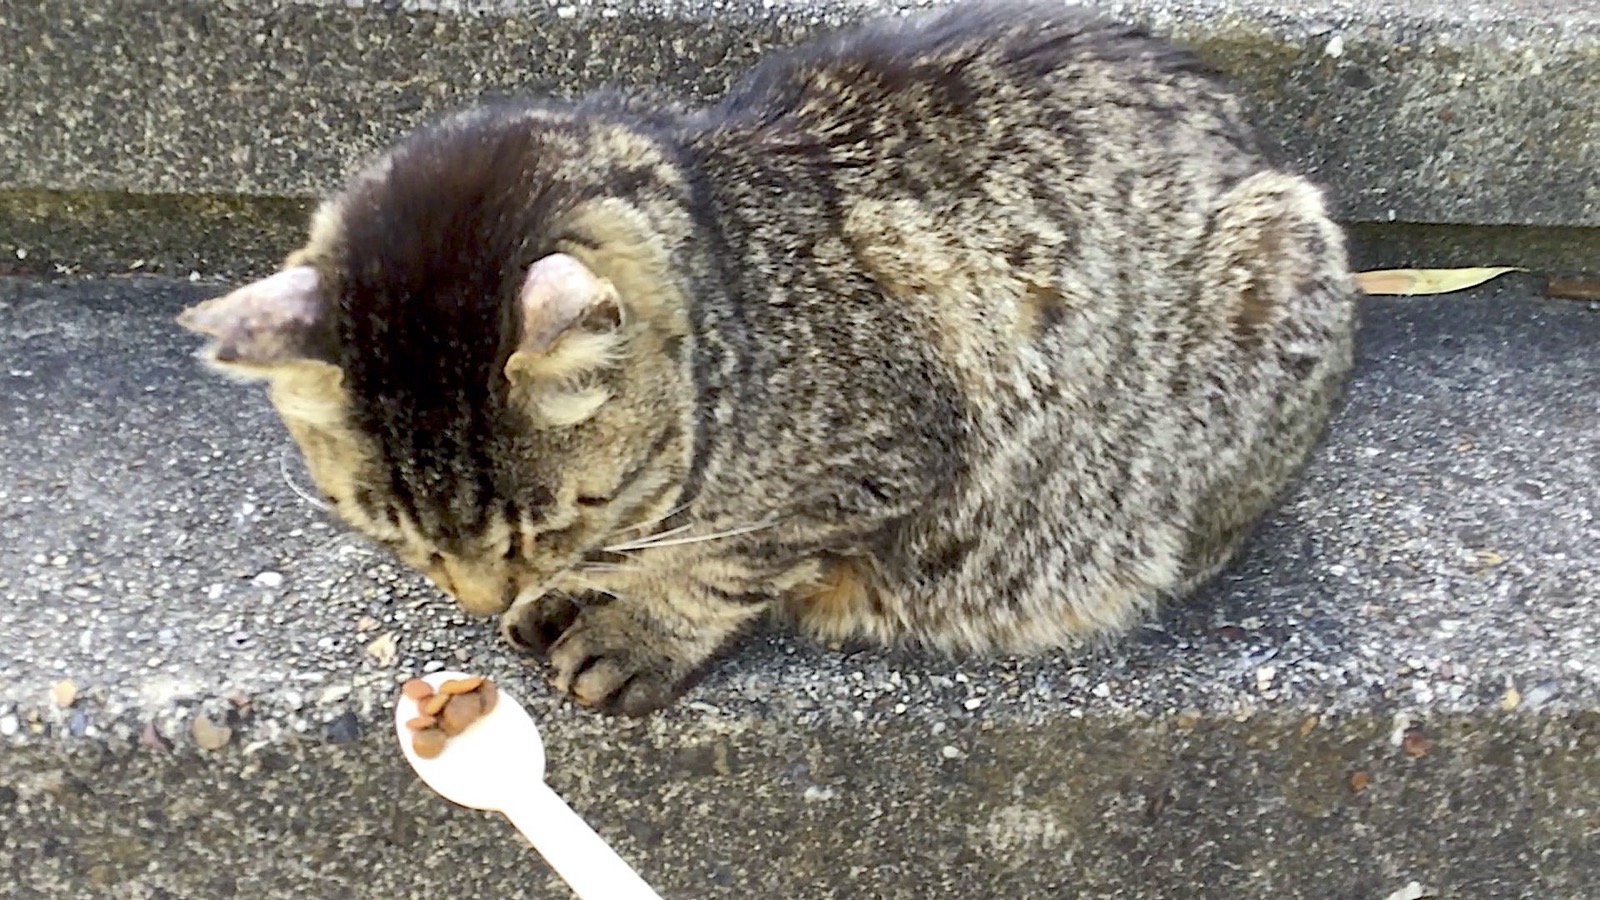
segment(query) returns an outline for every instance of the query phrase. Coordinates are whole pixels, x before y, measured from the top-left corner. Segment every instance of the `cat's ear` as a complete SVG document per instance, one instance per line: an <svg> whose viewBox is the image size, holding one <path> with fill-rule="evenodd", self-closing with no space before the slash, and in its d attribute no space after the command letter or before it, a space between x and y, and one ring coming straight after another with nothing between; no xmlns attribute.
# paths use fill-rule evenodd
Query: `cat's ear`
<svg viewBox="0 0 1600 900"><path fill-rule="evenodd" d="M555 253L534 262L525 274L519 294L520 326L517 346L504 367L515 399L542 422L557 426L573 425L592 417L610 397L609 391L585 376L614 364L621 353L624 313L615 287L571 255Z"/></svg>
<svg viewBox="0 0 1600 900"><path fill-rule="evenodd" d="M608 365L620 345L619 331L623 323L623 311L613 284L599 277L575 257L556 252L531 264L524 278L519 295L521 327L517 348L506 363L506 376L512 379L565 380Z"/></svg>
<svg viewBox="0 0 1600 900"><path fill-rule="evenodd" d="M189 308L178 317L179 325L213 339L207 355L216 363L242 374L271 375L275 368L306 362L330 363L328 348L323 336L325 301L316 270L309 266L294 266L239 288L230 293Z"/></svg>

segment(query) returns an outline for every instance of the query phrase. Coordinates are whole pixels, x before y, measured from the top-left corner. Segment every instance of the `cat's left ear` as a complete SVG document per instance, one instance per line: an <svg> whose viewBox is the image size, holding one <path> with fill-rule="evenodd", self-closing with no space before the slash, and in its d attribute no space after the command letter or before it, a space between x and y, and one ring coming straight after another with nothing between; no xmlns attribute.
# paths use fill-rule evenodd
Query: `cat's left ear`
<svg viewBox="0 0 1600 900"><path fill-rule="evenodd" d="M625 317L616 288L573 256L556 252L530 265L519 290L520 331L517 348L510 356L503 370L516 396L520 396L546 423L557 425L572 425L591 417L609 398L609 392L586 377L615 363L623 350L622 330Z"/></svg>
<svg viewBox="0 0 1600 900"><path fill-rule="evenodd" d="M556 252L530 265L519 292L521 331L518 346L505 367L508 377L564 378L603 364L619 342L617 334L624 320L617 292L610 282L599 277L575 257Z"/></svg>
<svg viewBox="0 0 1600 900"><path fill-rule="evenodd" d="M323 339L325 302L316 270L309 266L295 266L241 287L224 296L206 301L184 311L177 320L181 326L214 339L208 355L217 363L236 369L259 370L268 375L274 367L301 362L330 362L327 342Z"/></svg>

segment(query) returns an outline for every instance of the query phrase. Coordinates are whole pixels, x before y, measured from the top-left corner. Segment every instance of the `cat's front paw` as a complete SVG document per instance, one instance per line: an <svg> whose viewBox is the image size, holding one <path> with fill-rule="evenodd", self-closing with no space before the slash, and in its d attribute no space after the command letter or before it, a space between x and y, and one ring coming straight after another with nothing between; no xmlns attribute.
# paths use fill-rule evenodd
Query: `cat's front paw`
<svg viewBox="0 0 1600 900"><path fill-rule="evenodd" d="M581 609L569 628L549 647L548 657L556 690L605 713L640 717L671 704L687 687L689 679L705 659L697 644L677 641L625 604L614 603Z"/></svg>
<svg viewBox="0 0 1600 900"><path fill-rule="evenodd" d="M559 592L551 592L541 596L530 604L513 608L501 616L500 631L503 638L520 651L546 658L552 645L570 628L583 608L583 603L567 594Z"/></svg>

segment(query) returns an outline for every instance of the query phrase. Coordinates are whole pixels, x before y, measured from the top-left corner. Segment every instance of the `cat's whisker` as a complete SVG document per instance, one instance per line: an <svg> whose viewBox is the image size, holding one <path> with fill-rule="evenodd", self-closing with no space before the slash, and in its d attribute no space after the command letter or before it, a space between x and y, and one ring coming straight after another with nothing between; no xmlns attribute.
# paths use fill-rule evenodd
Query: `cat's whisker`
<svg viewBox="0 0 1600 900"><path fill-rule="evenodd" d="M310 495L295 483L289 472L287 463L288 449L284 448L280 452L279 456L280 472L284 482L297 496L310 505L324 511L328 508L326 503Z"/></svg>
<svg viewBox="0 0 1600 900"><path fill-rule="evenodd" d="M627 552L690 544L738 536L771 527L777 524L780 520L774 520L706 535L668 538L664 540L655 539L621 544L604 548L608 552ZM665 531L663 535L670 533Z"/></svg>
<svg viewBox="0 0 1600 900"><path fill-rule="evenodd" d="M630 548L636 545L644 544L658 539L669 538L683 533L693 527L695 523L688 523L655 534L647 535L620 543L614 546L622 548ZM601 548L608 552L624 552L608 547Z"/></svg>
<svg viewBox="0 0 1600 900"><path fill-rule="evenodd" d="M613 530L607 537L615 537L652 526L668 520L679 513L689 508L694 501L690 500L672 508L658 518Z"/></svg>
<svg viewBox="0 0 1600 900"><path fill-rule="evenodd" d="M615 600L621 599L614 592L586 579L579 577L575 579L583 586L585 590L605 595Z"/></svg>

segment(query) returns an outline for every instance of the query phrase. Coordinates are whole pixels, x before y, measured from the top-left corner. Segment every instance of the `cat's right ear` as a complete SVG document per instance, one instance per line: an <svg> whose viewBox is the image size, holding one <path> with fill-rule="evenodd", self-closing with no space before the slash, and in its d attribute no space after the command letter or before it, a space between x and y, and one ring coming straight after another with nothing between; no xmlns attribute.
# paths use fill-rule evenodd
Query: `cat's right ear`
<svg viewBox="0 0 1600 900"><path fill-rule="evenodd" d="M304 363L330 364L324 321L325 301L316 269L309 266L295 266L238 288L227 295L200 303L184 311L177 320L181 326L214 339L206 354L210 361L232 374L269 378L278 370Z"/></svg>

